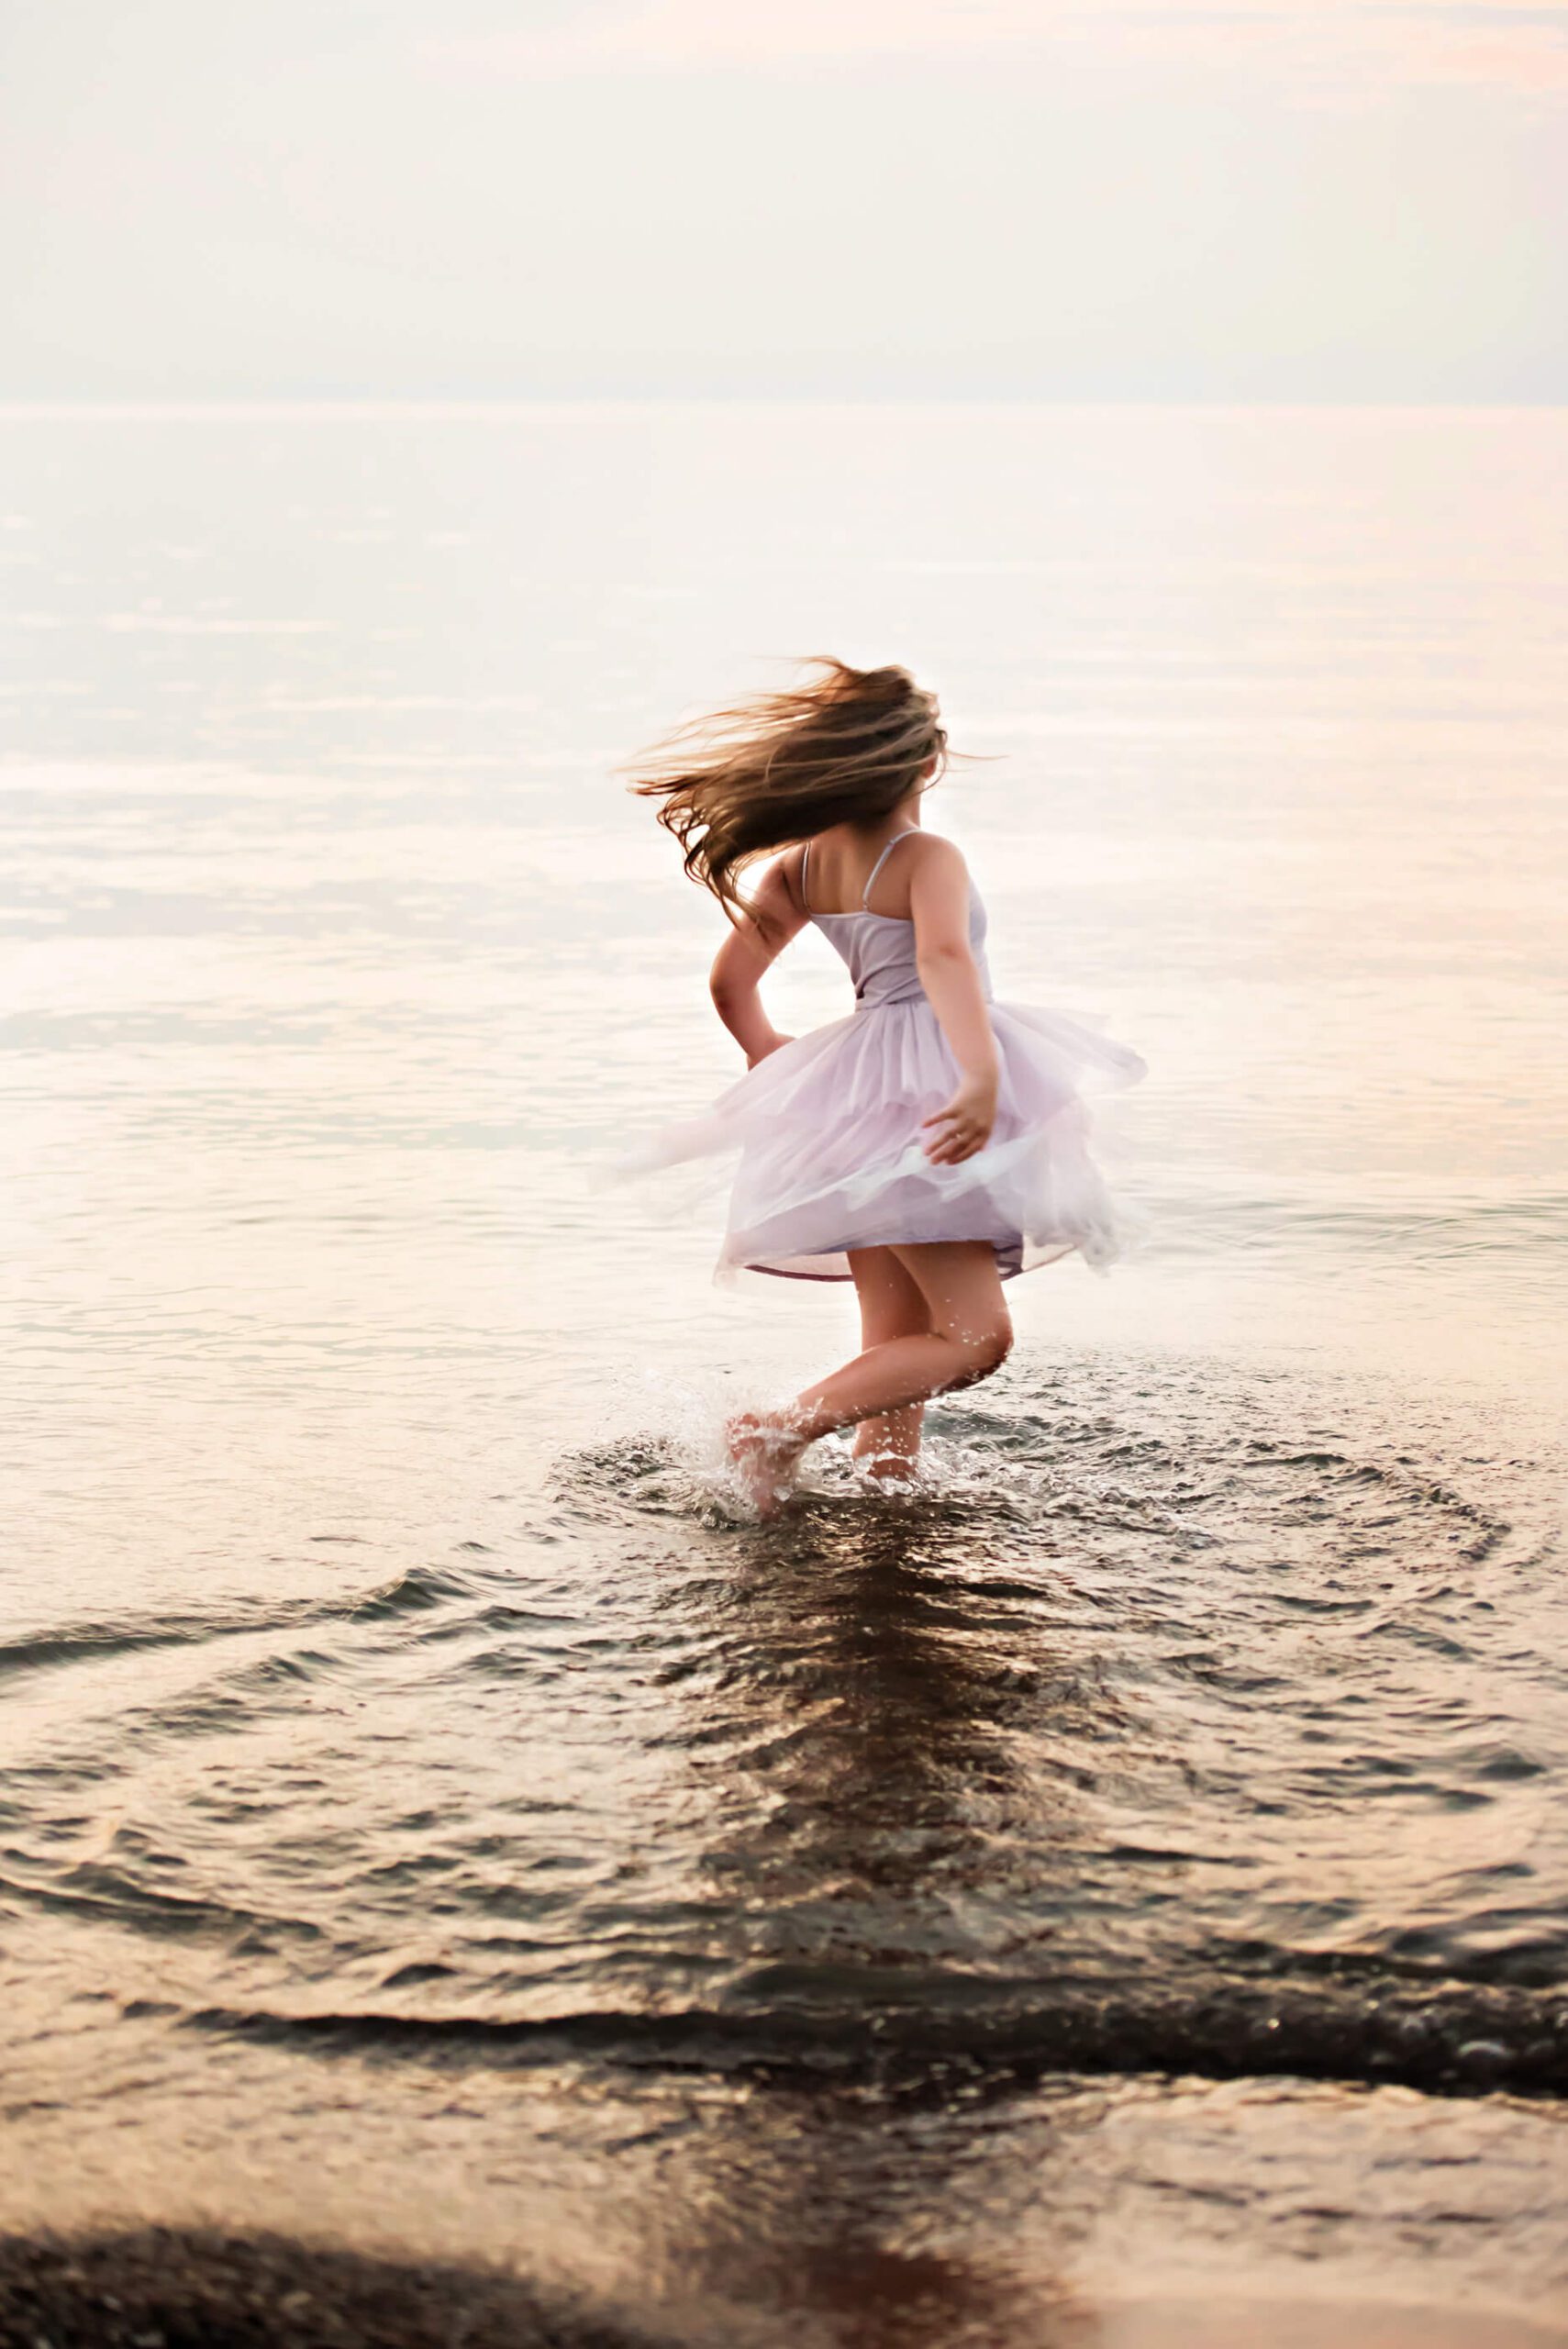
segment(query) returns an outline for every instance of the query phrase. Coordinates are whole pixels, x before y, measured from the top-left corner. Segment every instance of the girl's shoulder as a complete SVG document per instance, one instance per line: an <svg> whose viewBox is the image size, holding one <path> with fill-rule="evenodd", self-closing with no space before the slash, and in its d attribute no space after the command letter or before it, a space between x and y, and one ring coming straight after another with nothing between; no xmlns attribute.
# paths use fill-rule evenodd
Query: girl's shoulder
<svg viewBox="0 0 1568 2349"><path fill-rule="evenodd" d="M906 857L917 859L929 865L963 872L968 870L965 858L956 843L943 835L929 832L922 828L917 832L909 849L905 852Z"/></svg>
<svg viewBox="0 0 1568 2349"><path fill-rule="evenodd" d="M918 828L910 828L893 834L873 865L862 901L868 910L905 921L941 913L947 907L956 907L969 889L967 864L954 842Z"/></svg>
<svg viewBox="0 0 1568 2349"><path fill-rule="evenodd" d="M766 878L782 887L793 905L804 915L807 910L806 900L806 875L811 842L785 848L767 868Z"/></svg>
<svg viewBox="0 0 1568 2349"><path fill-rule="evenodd" d="M917 876L924 886L967 884L970 871L963 854L955 842L940 834L927 833L922 828L906 847L900 841L901 854L896 861L906 888L914 885Z"/></svg>

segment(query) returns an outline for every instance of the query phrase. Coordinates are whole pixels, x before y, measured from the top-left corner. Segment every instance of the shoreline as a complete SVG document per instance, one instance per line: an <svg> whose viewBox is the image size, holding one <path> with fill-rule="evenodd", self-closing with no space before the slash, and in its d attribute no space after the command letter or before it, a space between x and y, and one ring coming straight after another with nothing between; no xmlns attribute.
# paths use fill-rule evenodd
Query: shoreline
<svg viewBox="0 0 1568 2349"><path fill-rule="evenodd" d="M674 2336L575 2307L565 2296L542 2290L517 2276L476 2263L392 2257L271 2233L149 2224L72 2234L46 2232L0 2234L0 2349L47 2343L49 2349L450 2349L459 2338L464 2349L674 2349Z"/></svg>
<svg viewBox="0 0 1568 2349"><path fill-rule="evenodd" d="M130 2229L0 2234L0 2343L47 2349L745 2349L745 2340L878 2343L886 2339L875 2303L855 2311L851 2332L821 2334L794 2309L740 2322L729 2306L646 2324L620 2310L598 2310L484 2264L384 2256L280 2234L144 2224ZM995 2342L995 2349L1251 2349L1264 2337L1273 2349L1549 2349L1568 2342L1568 2331L1502 2310L1328 2299L1312 2302L1218 2296L1201 2303L1183 2295L1070 2309Z"/></svg>

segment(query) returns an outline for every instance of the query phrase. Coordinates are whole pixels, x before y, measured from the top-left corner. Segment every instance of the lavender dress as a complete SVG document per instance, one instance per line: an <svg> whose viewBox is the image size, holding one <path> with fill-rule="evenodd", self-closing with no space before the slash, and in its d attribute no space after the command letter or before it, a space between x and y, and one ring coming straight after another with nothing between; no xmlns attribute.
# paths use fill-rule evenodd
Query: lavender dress
<svg viewBox="0 0 1568 2349"><path fill-rule="evenodd" d="M994 1002L984 949L987 920L977 893L970 890L970 938L991 1012L1001 1069L997 1117L989 1143L962 1164L933 1166L924 1155L920 1123L950 1099L961 1074L917 972L913 921L871 912L867 901L884 862L911 831L895 834L868 877L860 911L808 915L849 966L857 1002L852 1016L796 1039L762 1062L696 1119L665 1131L649 1155L662 1164L739 1148L728 1228L716 1277L743 1269L810 1280L850 1279L847 1251L882 1245L983 1240L993 1246L1003 1278L1077 1250L1098 1267L1118 1253L1114 1215L1102 1180L1087 1151L1083 1091L1125 1087L1145 1073L1140 1056L1065 1015ZM808 849L800 874L806 896Z"/></svg>

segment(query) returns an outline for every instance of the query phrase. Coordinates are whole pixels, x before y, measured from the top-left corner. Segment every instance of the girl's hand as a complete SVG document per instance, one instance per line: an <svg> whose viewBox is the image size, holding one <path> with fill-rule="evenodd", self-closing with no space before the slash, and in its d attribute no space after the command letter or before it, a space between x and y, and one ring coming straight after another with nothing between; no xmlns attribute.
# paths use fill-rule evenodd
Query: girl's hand
<svg viewBox="0 0 1568 2349"><path fill-rule="evenodd" d="M938 1165L961 1163L979 1152L988 1141L995 1123L997 1097L996 1077L965 1076L946 1106L923 1121L922 1131L938 1129L922 1146L929 1162Z"/></svg>
<svg viewBox="0 0 1568 2349"><path fill-rule="evenodd" d="M748 1054L748 1068L754 1068L763 1060L773 1052L795 1041L794 1037L785 1035L776 1031L771 1031L769 1040L757 1051Z"/></svg>

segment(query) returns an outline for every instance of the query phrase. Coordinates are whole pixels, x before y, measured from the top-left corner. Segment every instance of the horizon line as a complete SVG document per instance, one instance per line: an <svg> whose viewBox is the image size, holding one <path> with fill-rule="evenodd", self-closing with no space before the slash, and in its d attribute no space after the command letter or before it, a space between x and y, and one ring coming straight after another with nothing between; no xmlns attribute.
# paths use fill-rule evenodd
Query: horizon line
<svg viewBox="0 0 1568 2349"><path fill-rule="evenodd" d="M1363 413L1535 412L1568 408L1568 392L1535 395L1431 397L1295 397L1224 395L1073 396L1023 391L973 393L728 393L701 392L498 394L490 395L237 395L193 397L99 399L76 396L0 398L0 420L177 420L242 416L254 420L309 417L369 419L402 414L483 418L567 408L632 410L658 407L1047 407L1064 410L1263 411L1289 413Z"/></svg>

